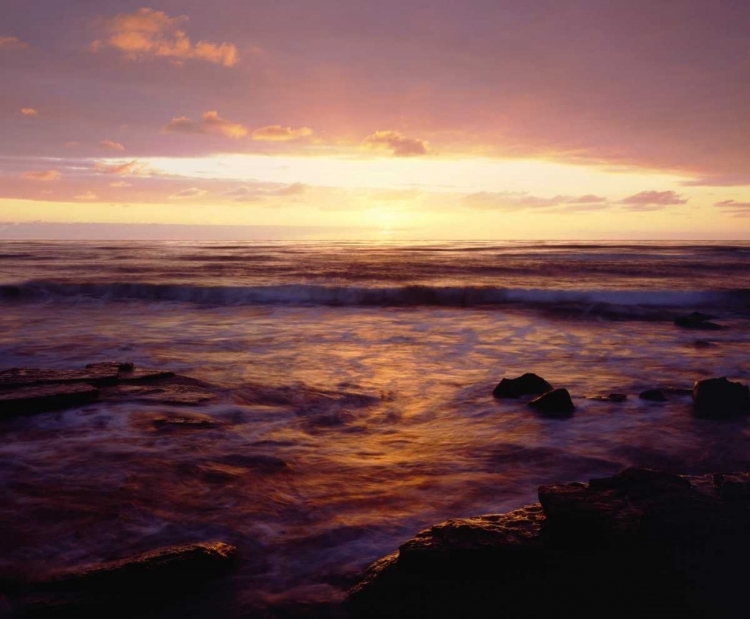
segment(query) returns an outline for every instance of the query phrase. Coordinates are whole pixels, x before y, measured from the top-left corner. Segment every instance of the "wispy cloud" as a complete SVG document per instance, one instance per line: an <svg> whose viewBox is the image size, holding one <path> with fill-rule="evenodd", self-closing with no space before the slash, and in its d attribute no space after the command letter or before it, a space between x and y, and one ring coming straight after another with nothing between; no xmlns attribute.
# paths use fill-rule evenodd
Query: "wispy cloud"
<svg viewBox="0 0 750 619"><path fill-rule="evenodd" d="M179 200L195 198L199 198L207 194L207 191L196 187L192 187L179 191L176 193L169 196L169 199L175 200Z"/></svg>
<svg viewBox="0 0 750 619"><path fill-rule="evenodd" d="M0 36L0 50L18 50L27 48L28 44L20 39L16 36L9 36Z"/></svg>
<svg viewBox="0 0 750 619"><path fill-rule="evenodd" d="M207 134L222 135L234 139L242 138L248 136L248 129L241 124L232 122L226 119L220 117L217 111L208 111L203 114L200 120L194 121L186 117L173 118L167 125L163 127L163 132L168 133Z"/></svg>
<svg viewBox="0 0 750 619"><path fill-rule="evenodd" d="M407 137L399 132L391 130L378 131L368 136L364 139L364 144L369 147L385 147L390 149L393 155L398 157L421 156L428 154L429 150L429 143L419 139Z"/></svg>
<svg viewBox="0 0 750 619"><path fill-rule="evenodd" d="M27 171L22 173L22 178L28 180L47 182L60 180L62 177L62 173L58 170L47 170L43 171Z"/></svg>
<svg viewBox="0 0 750 619"><path fill-rule="evenodd" d="M91 191L86 191L85 193L81 194L75 196L75 199L85 201L90 201L97 200L98 196L94 193Z"/></svg>
<svg viewBox="0 0 750 619"><path fill-rule="evenodd" d="M750 216L750 202L743 202L732 199L722 200L723 201L716 202L714 206L718 207L728 214L738 216Z"/></svg>
<svg viewBox="0 0 750 619"><path fill-rule="evenodd" d="M106 46L117 50L130 60L140 60L156 58L167 58L178 63L189 59L198 59L228 67L236 65L239 60L238 50L234 44L224 42L220 44L202 40L193 45L187 35L182 29L182 24L188 21L188 16L169 17L166 13L149 8L141 8L133 13L119 14L103 23L108 34L106 38L97 40L91 45L94 52Z"/></svg>
<svg viewBox="0 0 750 619"><path fill-rule="evenodd" d="M257 202L272 197L289 197L302 195L308 191L308 186L301 183L295 183L286 186L276 187L269 187L265 185L250 186L246 185L224 192L224 196L231 198L235 202Z"/></svg>
<svg viewBox="0 0 750 619"><path fill-rule="evenodd" d="M147 163L139 162L138 159L123 163L114 163L110 164L102 162L95 162L94 169L99 172L105 174L109 174L125 176L140 176L149 174L154 172Z"/></svg>
<svg viewBox="0 0 750 619"><path fill-rule="evenodd" d="M634 195L625 198L619 201L619 204L625 205L628 210L643 211L658 210L668 206L685 204L688 200L683 198L674 191L655 191L644 191Z"/></svg>
<svg viewBox="0 0 750 619"><path fill-rule="evenodd" d="M23 115L29 117L36 116L40 113L35 109L30 107L23 107L25 108L21 108L20 113Z"/></svg>
<svg viewBox="0 0 750 619"><path fill-rule="evenodd" d="M106 149L118 151L124 151L125 147L121 143L110 140L102 140L99 145Z"/></svg>
<svg viewBox="0 0 750 619"><path fill-rule="evenodd" d="M473 209L492 210L549 209L556 207L562 207L566 210L597 210L608 206L608 201L605 197L589 194L578 196L557 195L552 197L542 197L520 192L478 192L464 196L463 204Z"/></svg>
<svg viewBox="0 0 750 619"><path fill-rule="evenodd" d="M252 133L252 139L259 141L289 141L308 137L312 135L313 131L307 127L302 127L298 129L294 129L290 127L284 127L280 125L272 125L259 128Z"/></svg>

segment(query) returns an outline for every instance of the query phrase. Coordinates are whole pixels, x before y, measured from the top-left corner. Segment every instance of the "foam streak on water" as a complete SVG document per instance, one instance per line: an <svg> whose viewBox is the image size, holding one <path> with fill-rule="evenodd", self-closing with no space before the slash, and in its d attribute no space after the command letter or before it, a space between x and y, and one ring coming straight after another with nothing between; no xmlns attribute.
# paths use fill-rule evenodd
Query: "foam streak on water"
<svg viewBox="0 0 750 619"><path fill-rule="evenodd" d="M228 616L295 601L335 601L361 568L425 526L449 517L504 511L534 500L536 485L606 475L632 463L694 474L750 467L749 430L745 419L720 423L695 419L688 397L674 395L665 405L639 401L636 394L649 387L690 387L696 378L724 375L750 383L750 247L743 245L490 244L374 246L358 244L112 244L7 243L0 248L0 365L69 368L96 361L128 359L142 366L168 368L217 385L223 396L188 410L216 421L214 428L166 431L153 425L154 417L185 414L186 406L139 402L103 403L80 409L1 422L0 437L0 571L96 562L171 543L218 537L239 545L243 557L230 585ZM498 379L532 370L572 392L578 410L571 420L551 420L536 415L521 401L495 401L490 394ZM727 329L705 333L679 329L670 321L676 313L709 309ZM617 391L630 394L623 405L587 400L583 396Z"/></svg>

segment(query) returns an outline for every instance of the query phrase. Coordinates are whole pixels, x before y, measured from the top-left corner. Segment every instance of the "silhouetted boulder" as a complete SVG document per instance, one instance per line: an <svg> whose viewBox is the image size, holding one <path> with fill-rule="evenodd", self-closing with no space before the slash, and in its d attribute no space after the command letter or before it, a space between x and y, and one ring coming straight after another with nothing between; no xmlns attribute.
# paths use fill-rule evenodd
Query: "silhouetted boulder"
<svg viewBox="0 0 750 619"><path fill-rule="evenodd" d="M644 400L656 402L663 402L668 401L662 390L658 389L650 389L644 391L639 394L639 398Z"/></svg>
<svg viewBox="0 0 750 619"><path fill-rule="evenodd" d="M493 391L493 396L497 398L515 398L526 395L540 395L552 390L554 388L548 382L536 374L530 373L526 373L519 377L514 379L503 378Z"/></svg>
<svg viewBox="0 0 750 619"><path fill-rule="evenodd" d="M576 410L567 389L559 388L548 392L532 400L528 404L539 412L555 416L566 416L571 414Z"/></svg>
<svg viewBox="0 0 750 619"><path fill-rule="evenodd" d="M697 381L693 389L693 398L696 410L700 416L711 418L727 417L750 412L750 392L749 387L738 382L731 382L725 377L701 380Z"/></svg>

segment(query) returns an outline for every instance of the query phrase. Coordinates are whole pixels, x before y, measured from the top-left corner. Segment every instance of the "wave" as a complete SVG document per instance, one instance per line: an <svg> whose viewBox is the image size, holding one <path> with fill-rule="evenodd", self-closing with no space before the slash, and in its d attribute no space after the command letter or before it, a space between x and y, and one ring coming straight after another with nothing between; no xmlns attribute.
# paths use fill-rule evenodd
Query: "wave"
<svg viewBox="0 0 750 619"><path fill-rule="evenodd" d="M656 310L704 308L750 311L750 289L686 291L628 290L570 290L510 288L479 286L422 286L418 285L383 287L331 286L304 284L253 286L206 286L134 283L61 283L42 281L31 281L23 284L0 286L0 299L7 301L52 301L59 299L139 300L149 302L174 302L223 306L248 305L280 305L378 307L433 306L455 307L532 306L564 311L581 311L604 315L608 313L643 314Z"/></svg>

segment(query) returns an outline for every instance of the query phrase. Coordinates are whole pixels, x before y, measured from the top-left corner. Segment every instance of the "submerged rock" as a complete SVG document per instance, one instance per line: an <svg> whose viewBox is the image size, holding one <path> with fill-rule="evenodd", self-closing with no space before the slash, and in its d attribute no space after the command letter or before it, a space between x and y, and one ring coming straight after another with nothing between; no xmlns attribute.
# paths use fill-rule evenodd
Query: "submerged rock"
<svg viewBox="0 0 750 619"><path fill-rule="evenodd" d="M0 372L0 388L13 388L37 385L45 385L75 383L86 383L97 386L115 383L118 379L118 370L110 366L101 366L78 370L53 370L30 368L14 368Z"/></svg>
<svg viewBox="0 0 750 619"><path fill-rule="evenodd" d="M550 415L557 415L566 416L571 414L576 410L567 389L559 388L548 392L530 401L528 405L540 412Z"/></svg>
<svg viewBox="0 0 750 619"><path fill-rule="evenodd" d="M730 381L725 377L701 380L697 381L693 389L693 399L697 413L701 416L709 418L717 418L733 416L741 414L750 413L750 389L741 383Z"/></svg>
<svg viewBox="0 0 750 619"><path fill-rule="evenodd" d="M587 399L598 401L606 401L620 403L627 401L627 395L620 393L611 393L607 395L603 395L587 396L586 400Z"/></svg>
<svg viewBox="0 0 750 619"><path fill-rule="evenodd" d="M553 389L552 385L538 375L531 373L526 373L521 376L514 379L503 378L493 391L493 396L497 398L516 398L525 395L539 395L550 391Z"/></svg>
<svg viewBox="0 0 750 619"><path fill-rule="evenodd" d="M96 401L99 397L99 389L88 384L55 384L51 385L32 386L15 389L10 391L0 392L0 419L6 416L30 414L63 409L88 404Z"/></svg>
<svg viewBox="0 0 750 619"><path fill-rule="evenodd" d="M639 398L648 401L659 402L663 402L668 401L662 390L658 389L650 389L644 391L639 394Z"/></svg>
<svg viewBox="0 0 750 619"><path fill-rule="evenodd" d="M674 324L683 328L705 330L720 330L725 327L711 321L716 317L698 312L692 312L691 314L679 317L674 320Z"/></svg>
<svg viewBox="0 0 750 619"><path fill-rule="evenodd" d="M747 615L744 566L750 546L750 530L746 525L750 509L750 494L743 493L749 476L729 476L715 480L710 476L689 479L669 473L632 468L612 477L576 484L544 486L539 489L540 503L506 514L454 520L429 528L402 545L398 552L373 564L347 597L353 618L420 617L522 618L557 616L629 618L677 616L739 619Z"/></svg>

